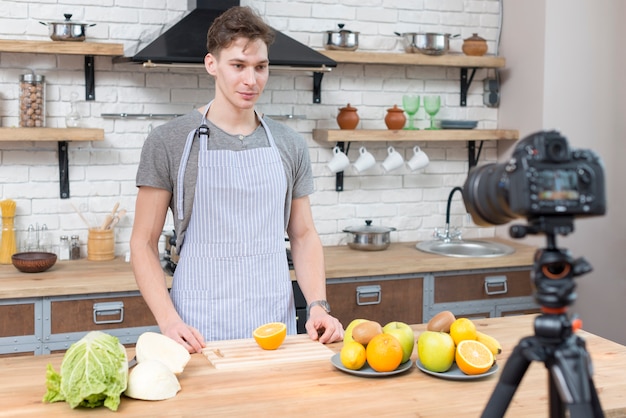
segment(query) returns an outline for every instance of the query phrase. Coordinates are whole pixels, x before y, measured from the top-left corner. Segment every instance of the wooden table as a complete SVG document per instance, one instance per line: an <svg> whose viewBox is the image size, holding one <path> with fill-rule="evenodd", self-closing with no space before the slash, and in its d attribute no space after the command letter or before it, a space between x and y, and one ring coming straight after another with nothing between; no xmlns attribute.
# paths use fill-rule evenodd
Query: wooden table
<svg viewBox="0 0 626 418"><path fill-rule="evenodd" d="M338 370L327 360L303 360L299 363L252 367L248 370L231 370L215 369L202 354L194 354L180 378L182 389L174 399L156 402L139 401L123 397L117 415L132 417L245 416L249 417L350 416L476 417L480 415L497 382L502 368L493 376L483 380L467 381L450 381L425 375L414 366L404 374L381 378L366 378L350 375ZM31 417L114 416L107 408L99 408L94 410L72 409L65 403L43 404L41 400L45 392L45 365L50 362L58 371L63 355L57 354L34 357L0 358L0 417ZM587 348L593 360L595 382L602 406L608 417L626 416L626 347L583 331L578 332L587 342ZM542 363L532 363L516 392L507 412L507 417L548 417L547 372ZM479 329L498 338L503 346L503 353L498 356L499 366L503 365L520 338L533 334L533 315L476 320ZM341 348L341 342L330 346L335 352ZM424 325L415 325L414 330L424 330Z"/></svg>

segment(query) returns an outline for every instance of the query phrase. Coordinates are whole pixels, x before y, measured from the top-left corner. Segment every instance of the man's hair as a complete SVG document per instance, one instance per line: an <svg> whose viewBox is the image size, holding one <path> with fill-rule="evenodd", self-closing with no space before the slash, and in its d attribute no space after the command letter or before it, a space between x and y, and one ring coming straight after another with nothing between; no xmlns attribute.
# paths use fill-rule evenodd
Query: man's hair
<svg viewBox="0 0 626 418"><path fill-rule="evenodd" d="M227 10L214 20L207 33L207 51L212 54L217 56L221 50L230 46L232 42L239 38L249 39L249 41L262 40L269 47L273 42L275 38L275 34L272 28L264 22L262 18L254 11L250 7L244 6L236 6Z"/></svg>

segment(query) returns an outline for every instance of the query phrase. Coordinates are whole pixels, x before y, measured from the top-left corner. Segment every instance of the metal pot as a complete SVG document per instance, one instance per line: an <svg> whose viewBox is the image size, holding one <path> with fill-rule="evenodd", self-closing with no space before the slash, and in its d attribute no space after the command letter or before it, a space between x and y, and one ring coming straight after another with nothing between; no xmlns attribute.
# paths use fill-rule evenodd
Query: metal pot
<svg viewBox="0 0 626 418"><path fill-rule="evenodd" d="M401 34L396 32L395 34L404 38L404 44L405 52L410 53L417 53L419 52L428 55L445 55L449 50L449 39L461 36L458 34L454 35L437 33L403 33Z"/></svg>
<svg viewBox="0 0 626 418"><path fill-rule="evenodd" d="M348 242L348 246L353 249L365 251L378 251L386 249L390 244L390 232L395 230L397 228L380 226L371 226L372 220L366 220L364 225L345 228L343 231L351 234L351 240Z"/></svg>
<svg viewBox="0 0 626 418"><path fill-rule="evenodd" d="M337 31L326 31L326 41L324 47L329 50L336 50L353 51L358 48L358 38L359 32L354 32L349 30L343 29L344 24L338 24L339 30Z"/></svg>
<svg viewBox="0 0 626 418"><path fill-rule="evenodd" d="M40 21L39 23L49 27L49 32L50 38L54 41L85 41L85 28L89 26L95 26L95 24L91 24L75 22L70 21L72 14L64 14L65 21L59 22L44 22Z"/></svg>

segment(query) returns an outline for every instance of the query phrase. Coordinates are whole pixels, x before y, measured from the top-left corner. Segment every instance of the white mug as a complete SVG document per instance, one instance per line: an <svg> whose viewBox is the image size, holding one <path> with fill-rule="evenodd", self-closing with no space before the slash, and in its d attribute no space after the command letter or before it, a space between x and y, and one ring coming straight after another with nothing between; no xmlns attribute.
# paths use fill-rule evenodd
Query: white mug
<svg viewBox="0 0 626 418"><path fill-rule="evenodd" d="M402 167L404 163L404 159L400 153L395 150L392 146L389 146L387 150L388 151L388 155L382 164L383 169L387 172L389 172Z"/></svg>
<svg viewBox="0 0 626 418"><path fill-rule="evenodd" d="M371 153L367 151L365 147L360 147L359 151L360 155L357 160L353 163L353 167L359 174L375 166L376 162L375 157Z"/></svg>
<svg viewBox="0 0 626 418"><path fill-rule="evenodd" d="M411 171L415 171L426 167L429 163L429 158L425 152L418 146L413 147L414 154L412 157L407 163L407 165Z"/></svg>
<svg viewBox="0 0 626 418"><path fill-rule="evenodd" d="M327 165L331 172L336 173L343 171L348 167L349 167L350 163L349 159L345 153L341 151L341 150L337 145L333 149L333 154L334 154L333 158L329 161Z"/></svg>

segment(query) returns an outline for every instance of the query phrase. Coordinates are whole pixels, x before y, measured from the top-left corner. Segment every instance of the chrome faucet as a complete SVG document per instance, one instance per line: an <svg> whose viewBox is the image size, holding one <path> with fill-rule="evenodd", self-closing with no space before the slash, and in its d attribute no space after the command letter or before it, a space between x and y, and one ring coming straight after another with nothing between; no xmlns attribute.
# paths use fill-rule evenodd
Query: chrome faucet
<svg viewBox="0 0 626 418"><path fill-rule="evenodd" d="M462 187L454 187L451 191L448 197L446 212L446 221L444 230L440 231L437 227L434 232L434 237L440 240L449 241L454 239L458 240L462 239L461 235L461 231L455 226L451 232L450 227L450 215L451 203L453 196L457 191L462 194Z"/></svg>

